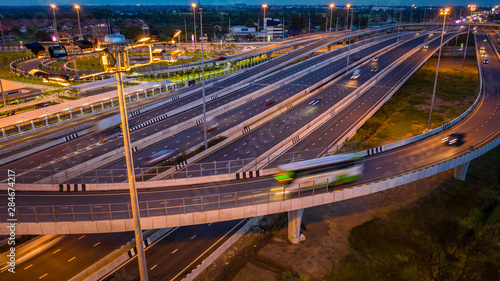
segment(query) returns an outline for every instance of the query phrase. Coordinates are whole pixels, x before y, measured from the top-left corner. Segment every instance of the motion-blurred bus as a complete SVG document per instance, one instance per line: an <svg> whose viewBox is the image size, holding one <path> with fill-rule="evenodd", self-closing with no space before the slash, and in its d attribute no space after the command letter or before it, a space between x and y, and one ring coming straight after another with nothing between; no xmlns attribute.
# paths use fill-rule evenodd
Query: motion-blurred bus
<svg viewBox="0 0 500 281"><path fill-rule="evenodd" d="M342 184L356 180L362 177L364 169L363 155L355 153L342 154L302 161L278 166L280 173L273 175L276 180L286 185L286 191L291 192L299 189L308 188L324 186L328 183L329 186Z"/></svg>

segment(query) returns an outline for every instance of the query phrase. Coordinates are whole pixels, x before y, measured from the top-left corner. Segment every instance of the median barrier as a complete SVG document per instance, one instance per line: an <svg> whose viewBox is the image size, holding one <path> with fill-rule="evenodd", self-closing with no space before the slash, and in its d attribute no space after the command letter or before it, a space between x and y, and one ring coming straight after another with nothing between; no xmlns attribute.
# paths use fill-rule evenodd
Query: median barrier
<svg viewBox="0 0 500 281"><path fill-rule="evenodd" d="M279 154L283 153L292 146L299 142L302 134L302 138L310 134L317 128L326 122L347 106L361 95L377 81L389 73L396 67L408 56L414 53L419 48L417 47L414 51L395 61L385 69L380 74L373 77L355 90L329 109L303 127L291 134L287 138L264 153L260 157L264 158L260 162L247 164L242 170L247 171L253 169L260 170L272 161L269 157L275 156L274 158L279 156ZM344 78L344 75L315 90L311 95L315 95L325 88L327 88ZM373 57L381 53L387 52L397 47L399 44L393 44L372 54ZM359 64L369 62L369 58ZM355 64L350 68L355 68ZM267 157L264 155L270 155Z"/></svg>
<svg viewBox="0 0 500 281"><path fill-rule="evenodd" d="M344 70L341 70L291 97L276 106L282 108L270 114L267 112L272 109L272 108L261 113L221 133L216 136L212 137L212 139L224 136L228 138L212 147L194 156L187 160L188 163L192 163L219 149L221 147L229 143L251 131L249 127L257 128L287 111L295 104L299 104L316 94L318 90L312 93L311 90L314 89L327 82L334 77L341 74ZM163 177L166 177L178 170L174 167L152 178L151 180L157 180ZM356 67L367 60L367 57L350 65L350 69ZM196 150L198 148L194 147L187 150L186 153ZM297 96L302 94L302 96L297 101ZM344 53L342 56L348 54Z"/></svg>
<svg viewBox="0 0 500 281"><path fill-rule="evenodd" d="M481 64L479 58L481 56L476 56L477 60L478 68L480 79L480 88L479 93L475 101L469 108L469 109L451 121L437 128L432 130L405 140L382 146L377 150L368 150L361 153L366 153L366 155L371 155L375 154L379 151L386 151L398 148L409 144L414 143L439 133L450 128L455 125L461 121L471 113L477 106L481 100L483 91L483 82L482 69ZM427 59L431 57L428 55ZM476 35L475 39L476 41ZM477 41L476 44L477 47Z"/></svg>
<svg viewBox="0 0 500 281"><path fill-rule="evenodd" d="M114 151L112 151L93 159L77 165L69 169L55 174L50 177L40 180L39 183L67 182L72 179L77 178L78 176L91 171L98 167L114 162L121 158L124 153L124 149L121 148ZM153 144L164 138L178 133L186 129L197 125L197 120L202 119L201 115L192 119L171 127L167 129L136 141L131 145L135 152ZM271 108L258 115L253 118L242 123L238 126L232 128L231 133L232 134L239 131L243 128L268 115L268 112L274 110ZM216 109L217 114L221 114L234 107L246 103L248 97L243 97L235 101L231 102L231 106L226 106L221 109ZM279 84L275 83L259 91L258 97L278 88L285 84L281 83ZM311 70L305 70L295 75L298 76L297 77L313 71ZM307 89L311 89L322 83L332 78L327 78ZM324 65L328 64L331 61L337 60L339 56L337 56L325 62ZM362 60L351 65L353 68L364 61ZM293 97L280 104L290 103L294 98ZM186 152L188 153L198 148L194 147ZM175 114L176 110L173 111L166 114ZM197 103L201 103L201 101L197 101L189 104ZM342 57L346 55L346 53L339 55ZM213 115L210 111L208 115ZM292 79L296 76L293 74ZM362 48L362 46L357 48Z"/></svg>
<svg viewBox="0 0 500 281"><path fill-rule="evenodd" d="M133 240L120 248L114 251L71 278L70 281L81 281L85 280L89 281L94 280L99 280L135 256L135 252L136 242L135 244L135 237ZM173 228L163 228L156 230L148 230L144 232L143 238L145 239L144 244L147 247L158 240L162 237L170 232Z"/></svg>

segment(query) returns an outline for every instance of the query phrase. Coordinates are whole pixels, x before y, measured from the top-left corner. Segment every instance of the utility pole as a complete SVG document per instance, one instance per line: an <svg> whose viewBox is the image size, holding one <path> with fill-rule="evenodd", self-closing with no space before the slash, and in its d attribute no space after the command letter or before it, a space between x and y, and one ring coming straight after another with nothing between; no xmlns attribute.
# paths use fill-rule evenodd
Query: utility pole
<svg viewBox="0 0 500 281"><path fill-rule="evenodd" d="M185 40L187 44L188 42L188 38L187 27L186 18L184 18L185 22Z"/></svg>
<svg viewBox="0 0 500 281"><path fill-rule="evenodd" d="M206 150L208 148L207 139L207 123L206 112L205 91L205 86L204 82L205 78L204 71L204 61L203 34L202 16L204 9L200 7L199 9L200 19L200 29L201 47L201 51L202 71L202 80L201 78L202 84L202 92L203 104L204 124L204 144Z"/></svg>
<svg viewBox="0 0 500 281"><path fill-rule="evenodd" d="M465 59L467 51L468 42L469 38L470 29L472 18L472 14L476 7L475 5L469 5L470 10L471 14L471 16L469 20L469 24L468 29L466 42L465 47L463 59L462 70L464 69Z"/></svg>

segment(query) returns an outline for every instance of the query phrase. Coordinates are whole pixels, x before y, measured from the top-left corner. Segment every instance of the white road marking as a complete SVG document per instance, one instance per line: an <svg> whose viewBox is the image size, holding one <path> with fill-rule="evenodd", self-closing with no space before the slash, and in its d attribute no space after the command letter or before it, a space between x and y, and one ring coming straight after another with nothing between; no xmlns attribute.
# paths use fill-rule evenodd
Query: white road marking
<svg viewBox="0 0 500 281"><path fill-rule="evenodd" d="M102 242L99 242L95 244L92 246L95 247L101 243Z"/></svg>
<svg viewBox="0 0 500 281"><path fill-rule="evenodd" d="M173 254L179 250L177 249L176 249L171 253Z"/></svg>
<svg viewBox="0 0 500 281"><path fill-rule="evenodd" d="M154 266L149 269L152 270L157 267L157 264L155 265Z"/></svg>
<svg viewBox="0 0 500 281"><path fill-rule="evenodd" d="M54 254L60 251L62 249L59 249L55 251L51 254Z"/></svg>
<svg viewBox="0 0 500 281"><path fill-rule="evenodd" d="M45 273L45 274L39 277L39 279L41 279L47 276L48 274L49 273Z"/></svg>
<svg viewBox="0 0 500 281"><path fill-rule="evenodd" d="M84 235L78 238L79 240L85 237L87 235Z"/></svg>
<svg viewBox="0 0 500 281"><path fill-rule="evenodd" d="M191 240L195 238L197 235L195 235L191 237Z"/></svg>
<svg viewBox="0 0 500 281"><path fill-rule="evenodd" d="M72 257L72 258L67 261L70 262L76 258L76 256Z"/></svg>
<svg viewBox="0 0 500 281"><path fill-rule="evenodd" d="M33 266L33 264L30 264L30 265L24 268L24 270L25 270Z"/></svg>

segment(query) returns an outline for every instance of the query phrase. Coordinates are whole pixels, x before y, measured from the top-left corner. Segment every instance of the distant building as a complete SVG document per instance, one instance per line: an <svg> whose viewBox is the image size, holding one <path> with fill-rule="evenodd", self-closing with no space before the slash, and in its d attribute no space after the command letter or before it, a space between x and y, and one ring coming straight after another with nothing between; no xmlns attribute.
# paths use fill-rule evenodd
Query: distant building
<svg viewBox="0 0 500 281"><path fill-rule="evenodd" d="M278 19L276 19L266 18L266 30L265 35L270 37L271 40L283 38L283 26L282 22Z"/></svg>
<svg viewBox="0 0 500 281"><path fill-rule="evenodd" d="M235 36L238 35L254 35L256 32L256 28L251 28L243 26L233 26L232 28L231 26L231 31Z"/></svg>
<svg viewBox="0 0 500 281"><path fill-rule="evenodd" d="M100 42L104 42L104 40L105 36L109 34L109 26L104 23L100 23L102 24L97 24L97 25L92 27L92 38L94 41L96 40Z"/></svg>

